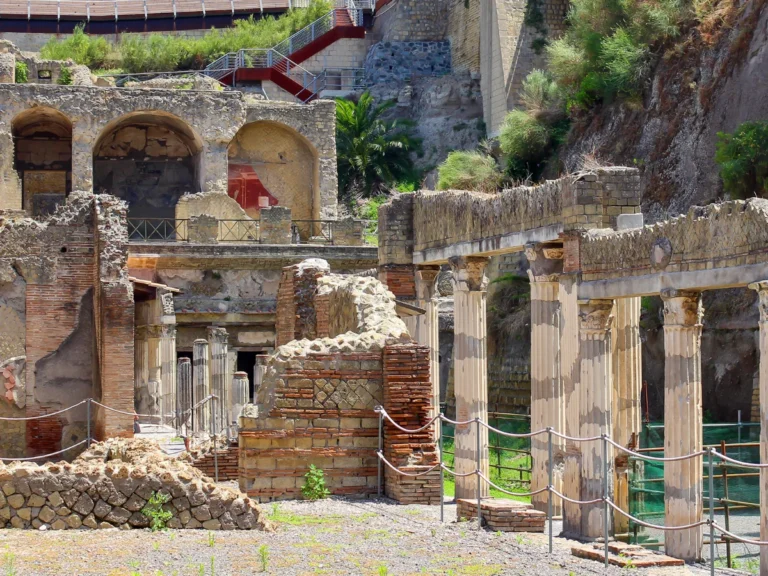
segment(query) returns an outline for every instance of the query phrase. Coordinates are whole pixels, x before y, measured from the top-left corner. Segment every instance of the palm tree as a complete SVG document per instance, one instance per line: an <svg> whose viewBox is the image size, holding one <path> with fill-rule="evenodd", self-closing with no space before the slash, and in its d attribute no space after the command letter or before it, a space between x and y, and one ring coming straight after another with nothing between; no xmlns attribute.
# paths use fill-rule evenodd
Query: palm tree
<svg viewBox="0 0 768 576"><path fill-rule="evenodd" d="M393 184L413 173L413 163L409 153L419 148L420 142L411 134L414 123L408 120L385 120L380 116L395 105L394 100L375 105L372 97L369 92L364 92L357 102L340 99L336 99L337 123L337 156L340 196L348 199L353 190L359 190L363 197L369 197L379 192L382 187Z"/></svg>

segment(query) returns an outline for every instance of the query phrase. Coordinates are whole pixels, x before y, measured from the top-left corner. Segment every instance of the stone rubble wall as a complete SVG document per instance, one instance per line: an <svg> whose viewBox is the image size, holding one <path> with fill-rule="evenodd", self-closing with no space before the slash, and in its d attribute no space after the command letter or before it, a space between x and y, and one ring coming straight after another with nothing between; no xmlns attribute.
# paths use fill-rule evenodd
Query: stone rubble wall
<svg viewBox="0 0 768 576"><path fill-rule="evenodd" d="M63 530L69 529L146 528L151 521L141 511L154 493L166 495L171 499L162 507L173 515L166 525L170 528L218 530L252 529L271 530L271 524L252 500L232 489L216 486L210 479L185 461L168 459L153 442L141 441L137 446L121 446L111 442L95 445L72 464L62 462L40 465L29 463L0 464L0 527Z"/></svg>
<svg viewBox="0 0 768 576"><path fill-rule="evenodd" d="M387 41L373 45L367 55L364 66L366 81L369 85L383 83L409 81L415 76L440 76L450 74L452 70L451 61L451 47L449 41L425 42L407 41L401 42Z"/></svg>
<svg viewBox="0 0 768 576"><path fill-rule="evenodd" d="M658 273L705 270L721 267L756 264L768 261L764 248L768 242L768 200L754 198L744 201L732 201L700 207L694 206L684 215L641 228L618 232L607 230L595 230L584 233L579 239L579 259L583 281L601 280Z"/></svg>

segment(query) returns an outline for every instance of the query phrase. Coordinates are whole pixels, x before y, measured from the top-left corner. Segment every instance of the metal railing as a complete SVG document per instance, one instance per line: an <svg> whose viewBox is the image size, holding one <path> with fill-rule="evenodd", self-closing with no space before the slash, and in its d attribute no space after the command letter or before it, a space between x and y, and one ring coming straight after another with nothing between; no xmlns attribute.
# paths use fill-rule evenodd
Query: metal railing
<svg viewBox="0 0 768 576"><path fill-rule="evenodd" d="M133 218L128 218L127 223L129 240L150 241L188 241L188 220L184 219L179 219L145 218L141 219Z"/></svg>
<svg viewBox="0 0 768 576"><path fill-rule="evenodd" d="M334 244L334 225L336 221L330 220L294 220L291 224L291 240L293 244Z"/></svg>
<svg viewBox="0 0 768 576"><path fill-rule="evenodd" d="M219 220L218 242L252 242L261 243L260 226L260 222L257 220Z"/></svg>

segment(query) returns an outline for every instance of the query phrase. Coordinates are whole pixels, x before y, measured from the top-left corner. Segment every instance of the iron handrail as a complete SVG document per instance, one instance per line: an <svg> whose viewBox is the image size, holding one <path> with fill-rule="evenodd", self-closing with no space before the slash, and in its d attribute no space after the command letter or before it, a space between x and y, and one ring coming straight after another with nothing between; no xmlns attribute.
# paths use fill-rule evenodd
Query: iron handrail
<svg viewBox="0 0 768 576"><path fill-rule="evenodd" d="M258 243L262 242L260 220L230 219L218 219L219 230L218 235L218 241L223 242L254 242Z"/></svg>
<svg viewBox="0 0 768 576"><path fill-rule="evenodd" d="M129 240L152 241L188 241L188 219L160 218L128 218L127 222Z"/></svg>

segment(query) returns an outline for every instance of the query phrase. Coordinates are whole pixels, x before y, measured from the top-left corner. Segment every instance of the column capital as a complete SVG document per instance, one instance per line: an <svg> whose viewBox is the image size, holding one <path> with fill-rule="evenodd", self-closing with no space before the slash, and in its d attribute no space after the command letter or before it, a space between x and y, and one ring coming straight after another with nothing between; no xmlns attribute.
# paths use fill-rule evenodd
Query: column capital
<svg viewBox="0 0 768 576"><path fill-rule="evenodd" d="M701 292L692 290L680 290L671 288L662 290L660 294L664 304L664 326L670 326L693 327L701 325L704 310L701 304Z"/></svg>
<svg viewBox="0 0 768 576"><path fill-rule="evenodd" d="M440 266L433 266L417 266L415 273L416 277L416 288L417 296L420 300L427 301L432 300L435 295L436 289L436 279L440 272Z"/></svg>
<svg viewBox="0 0 768 576"><path fill-rule="evenodd" d="M168 339L176 337L176 326L171 324L165 324L160 326L160 337Z"/></svg>
<svg viewBox="0 0 768 576"><path fill-rule="evenodd" d="M463 256L455 256L448 259L453 272L455 289L463 291L486 291L488 282L485 272L485 269L489 261L489 257Z"/></svg>
<svg viewBox="0 0 768 576"><path fill-rule="evenodd" d="M161 325L148 325L145 327L146 331L146 336L148 339L157 338L162 338L165 326Z"/></svg>
<svg viewBox="0 0 768 576"><path fill-rule="evenodd" d="M134 340L139 341L146 340L148 332L146 324L139 326L135 326L134 331Z"/></svg>
<svg viewBox="0 0 768 576"><path fill-rule="evenodd" d="M595 332L604 333L609 331L611 327L613 318L612 314L614 301L609 299L579 300L579 310L580 330L585 333Z"/></svg>
<svg viewBox="0 0 768 576"><path fill-rule="evenodd" d="M533 244L534 243L525 245L525 254L529 264L528 274L531 282L558 282L563 269L564 249L562 244L541 243Z"/></svg>
<svg viewBox="0 0 768 576"><path fill-rule="evenodd" d="M212 343L227 344L228 340L228 334L225 328L213 326L208 326L207 331L208 341Z"/></svg>

